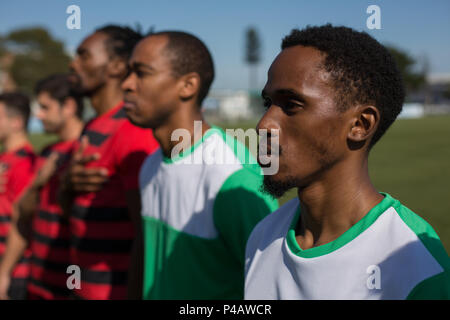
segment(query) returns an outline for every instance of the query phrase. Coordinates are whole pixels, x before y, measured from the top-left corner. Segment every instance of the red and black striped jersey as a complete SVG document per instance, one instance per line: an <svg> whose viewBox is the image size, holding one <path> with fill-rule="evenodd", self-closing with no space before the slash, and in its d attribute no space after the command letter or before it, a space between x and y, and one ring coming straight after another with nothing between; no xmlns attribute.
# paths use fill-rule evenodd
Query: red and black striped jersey
<svg viewBox="0 0 450 320"><path fill-rule="evenodd" d="M30 144L26 145L16 150L7 152L0 154L0 165L7 170L2 173L6 179L6 183L4 192L0 193L0 256L2 256L6 248L6 241L10 228L11 224L12 206L19 198L26 187L31 181L34 175L34 169L36 157ZM28 248L17 264L12 273L12 278L19 279L27 279L29 275L29 263L30 251Z"/></svg>
<svg viewBox="0 0 450 320"><path fill-rule="evenodd" d="M81 193L76 196L70 217L72 263L81 267L81 289L74 289L75 296L84 299L126 299L127 274L129 267L132 242L134 238L134 228L127 208L126 195L127 191L134 191L139 192L138 175L140 167L146 157L158 148L158 143L154 138L150 129L142 129L131 124L126 117L122 102L111 110L87 123L82 134L89 138L89 144L85 151L86 155L96 153L100 153L100 159L88 164L87 167L102 167L108 170L109 180L98 193Z"/></svg>
<svg viewBox="0 0 450 320"><path fill-rule="evenodd" d="M71 293L67 287L66 282L68 277L66 270L71 263L70 258L70 234L69 225L67 219L63 216L61 208L58 203L58 191L60 183L60 176L67 166L69 162L74 148L75 140L58 142L47 147L42 151L37 162L36 171L44 164L50 154L54 152L58 153L57 167L56 171L44 187L40 190L39 197L39 203L33 219L33 232L31 242L30 277L28 285L28 292L30 296L37 298L50 300L57 299L66 299L70 297Z"/></svg>

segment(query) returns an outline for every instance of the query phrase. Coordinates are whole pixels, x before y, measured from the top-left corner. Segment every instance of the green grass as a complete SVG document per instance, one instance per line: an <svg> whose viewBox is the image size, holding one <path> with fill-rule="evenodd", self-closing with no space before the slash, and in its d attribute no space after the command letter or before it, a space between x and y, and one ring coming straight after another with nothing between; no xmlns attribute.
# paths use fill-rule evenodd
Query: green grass
<svg viewBox="0 0 450 320"><path fill-rule="evenodd" d="M34 148L37 153L39 152L46 146L57 141L57 136L44 134L32 134L34 135L30 135L30 140Z"/></svg>
<svg viewBox="0 0 450 320"><path fill-rule="evenodd" d="M401 201L405 205L430 223L439 235L448 253L450 249L450 116L432 117L421 119L399 119L373 149L369 161L370 173L376 187L381 191L385 191Z"/></svg>
<svg viewBox="0 0 450 320"><path fill-rule="evenodd" d="M443 116L439 117L429 117L421 119L398 119L372 150L369 161L370 173L373 181L378 190L386 192L398 199L405 205L429 222L437 232L449 253L450 247L450 116ZM31 141L39 151L45 144L55 141L55 137L51 137L43 135L34 135ZM242 123L232 125L228 123L220 125L224 128L255 128L257 121L247 121ZM278 201L282 204L296 196L296 190L290 190Z"/></svg>

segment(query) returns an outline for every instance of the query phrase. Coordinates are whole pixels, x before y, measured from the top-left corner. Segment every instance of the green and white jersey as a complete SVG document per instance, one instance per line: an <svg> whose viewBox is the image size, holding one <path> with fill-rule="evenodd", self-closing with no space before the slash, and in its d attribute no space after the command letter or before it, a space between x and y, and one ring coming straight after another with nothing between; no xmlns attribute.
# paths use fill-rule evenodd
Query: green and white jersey
<svg viewBox="0 0 450 320"><path fill-rule="evenodd" d="M255 161L250 162L251 155L247 148L235 139L228 137L223 130L214 127L206 132L203 137L188 150L175 159L166 158L160 150L148 157L141 168L140 181L145 248L143 299L242 299L244 292L245 248L247 239L255 225L266 216L278 208L277 201L259 191L262 179L261 169ZM234 139L235 145L230 144Z"/></svg>
<svg viewBox="0 0 450 320"><path fill-rule="evenodd" d="M299 199L293 199L278 210L268 216L255 227L248 241L246 255L245 299L450 299L449 258L438 236L429 224L388 194L384 194L384 199L346 232L330 243L304 250L300 248L295 238L295 227L300 215Z"/></svg>

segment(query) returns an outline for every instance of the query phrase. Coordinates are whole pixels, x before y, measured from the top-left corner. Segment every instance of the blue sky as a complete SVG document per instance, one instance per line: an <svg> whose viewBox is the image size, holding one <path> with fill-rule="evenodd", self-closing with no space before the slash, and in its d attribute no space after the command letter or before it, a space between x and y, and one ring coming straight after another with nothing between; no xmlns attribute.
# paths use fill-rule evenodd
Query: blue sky
<svg viewBox="0 0 450 320"><path fill-rule="evenodd" d="M408 51L411 55L419 59L428 58L433 73L450 73L450 1L446 0L425 1L421 0L374 1L356 0L339 1L261 0L193 0L189 1L173 0L133 0L121 1L103 0L87 1L48 0L32 1L16 0L0 2L0 33L4 34L16 28L39 25L47 28L57 38L64 41L68 51L73 51L83 38L99 26L109 23L132 25L140 23L145 31L153 25L156 30L171 29L184 30L195 34L205 42L213 54L216 70L216 78L212 88L244 89L248 87L248 69L243 60L244 52L244 31L249 26L256 27L262 39L263 45L262 60L258 69L259 81L258 86L262 87L266 79L266 72L272 61L279 51L281 40L292 28L328 23L343 25L367 32L383 43L393 44ZM66 8L73 3L81 8L81 30L70 30L66 28ZM377 4L381 9L381 30L369 30L366 26L367 17L366 8L372 4Z"/></svg>

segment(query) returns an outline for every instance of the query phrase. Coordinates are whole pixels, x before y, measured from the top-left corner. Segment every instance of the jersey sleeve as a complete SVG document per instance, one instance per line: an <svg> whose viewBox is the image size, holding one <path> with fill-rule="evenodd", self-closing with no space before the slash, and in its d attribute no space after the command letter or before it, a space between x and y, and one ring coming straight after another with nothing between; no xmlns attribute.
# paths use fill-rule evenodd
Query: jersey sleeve
<svg viewBox="0 0 450 320"><path fill-rule="evenodd" d="M274 211L278 208L278 202L270 196L262 193L259 189L262 182L262 176L246 169L241 169L229 176L224 183L218 193L213 207L214 215L214 222L220 234L223 238L226 244L240 264L244 265L246 243L251 232L257 223L270 213Z"/></svg>
<svg viewBox="0 0 450 320"><path fill-rule="evenodd" d="M438 264L440 265L442 272L437 273L425 279L416 285L408 295L406 299L417 300L432 300L450 299L450 259L439 237L436 232L430 224L406 207L401 205L398 203L395 208L400 217L403 221L418 238L423 245Z"/></svg>
<svg viewBox="0 0 450 320"><path fill-rule="evenodd" d="M17 200L22 194L34 177L35 173L36 165L35 167L36 161L36 157L30 155L25 159L21 161L14 166L11 171L10 176L10 180L8 186L11 191L12 200L11 198L12 203L16 202Z"/></svg>
<svg viewBox="0 0 450 320"><path fill-rule="evenodd" d="M450 300L450 275L449 270L446 270L436 275L426 279L419 283L409 294L407 298L409 300Z"/></svg>
<svg viewBox="0 0 450 320"><path fill-rule="evenodd" d="M143 129L135 126L128 122L122 127L122 129L114 142L114 148L116 148L116 161L120 178L126 190L135 190L139 188L138 177L140 168L147 156L157 150L158 144L154 137L150 129Z"/></svg>

